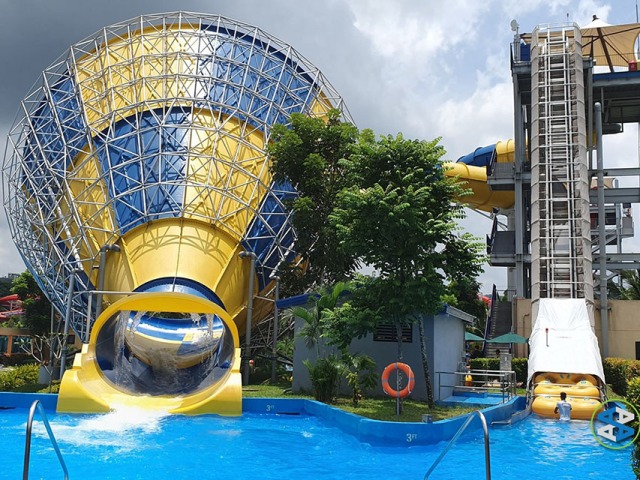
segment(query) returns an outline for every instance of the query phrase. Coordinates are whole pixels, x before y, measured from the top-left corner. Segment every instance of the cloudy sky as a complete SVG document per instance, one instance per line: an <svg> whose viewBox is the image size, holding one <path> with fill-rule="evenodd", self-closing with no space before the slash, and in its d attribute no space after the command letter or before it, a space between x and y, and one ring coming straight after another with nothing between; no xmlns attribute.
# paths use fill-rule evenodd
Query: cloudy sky
<svg viewBox="0 0 640 480"><path fill-rule="evenodd" d="M0 0L0 136L4 153L6 138L24 97L39 78L40 72L53 63L68 47L108 25L144 14L181 10L222 15L254 25L290 44L321 70L344 99L357 127L373 129L378 134L403 133L405 137L430 140L440 136L451 161L480 147L513 137L512 86L509 65L509 44L513 37L509 22L516 18L522 32L531 32L538 24L589 23L593 14L612 25L636 22L636 0L483 0L268 0L203 1L133 0ZM638 138L635 126L626 126L624 134L606 138L605 151L607 165L637 165ZM0 212L0 277L10 272L20 273L25 268L9 235L5 215ZM463 227L482 238L490 230L490 221L470 210ZM492 283L506 289L506 269L487 267L481 278L485 291L490 291ZM633 251L640 251L640 242L633 239L628 244Z"/></svg>

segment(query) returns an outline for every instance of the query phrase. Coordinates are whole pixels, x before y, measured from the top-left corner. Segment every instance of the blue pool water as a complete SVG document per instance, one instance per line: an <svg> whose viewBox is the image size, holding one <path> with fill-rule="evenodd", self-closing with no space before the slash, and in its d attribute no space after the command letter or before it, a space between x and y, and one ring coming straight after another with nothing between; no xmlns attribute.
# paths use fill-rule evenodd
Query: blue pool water
<svg viewBox="0 0 640 480"><path fill-rule="evenodd" d="M382 447L365 444L322 420L309 416L245 414L239 418L161 416L133 410L102 415L49 415L50 422L60 445L72 479L135 480L184 480L357 479L420 479L444 447L445 443L430 446ZM632 480L634 476L630 467L630 449L615 451L600 446L592 436L587 422L562 423L530 417L516 425L491 428L492 478L496 480L531 478ZM431 478L466 479L484 478L483 437L475 432L462 437L434 472ZM22 478L26 409L17 409L0 412L1 479ZM36 415L29 479L61 479L62 474L42 424Z"/></svg>

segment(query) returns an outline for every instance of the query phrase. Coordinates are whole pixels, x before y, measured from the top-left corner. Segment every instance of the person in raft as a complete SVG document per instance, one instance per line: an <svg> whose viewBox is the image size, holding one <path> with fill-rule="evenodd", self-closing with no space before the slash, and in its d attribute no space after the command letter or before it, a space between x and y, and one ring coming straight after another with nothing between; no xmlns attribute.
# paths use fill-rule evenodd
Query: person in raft
<svg viewBox="0 0 640 480"><path fill-rule="evenodd" d="M555 407L554 412L556 415L559 411L560 413L559 421L571 421L571 413L572 407L570 403L566 401L566 392L561 392L560 396L560 400Z"/></svg>

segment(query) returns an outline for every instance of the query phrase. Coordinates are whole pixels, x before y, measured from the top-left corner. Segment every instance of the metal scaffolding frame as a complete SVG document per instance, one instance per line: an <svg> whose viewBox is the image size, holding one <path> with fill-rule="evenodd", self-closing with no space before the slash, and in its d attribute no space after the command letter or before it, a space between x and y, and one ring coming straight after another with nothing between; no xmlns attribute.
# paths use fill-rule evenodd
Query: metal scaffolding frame
<svg viewBox="0 0 640 480"><path fill-rule="evenodd" d="M43 73L41 78L22 102L22 110L10 133L3 169L7 185L3 195L11 234L26 265L58 312L65 318L67 304L72 304L71 327L86 342L91 322L87 322L88 293L96 290L101 248L111 245L129 230L162 218L189 218L221 230L258 255L256 270L261 288L266 286L282 261L292 260L295 237L284 201L296 193L291 186L275 184L268 172L269 160L265 150L275 123L287 124L293 112L322 117L331 108L342 110L345 121L351 121L341 98L317 68L287 44L256 27L216 15L178 12L143 16L107 27L74 45ZM75 276L75 289L69 289L71 276ZM246 231L236 227L250 222Z"/></svg>

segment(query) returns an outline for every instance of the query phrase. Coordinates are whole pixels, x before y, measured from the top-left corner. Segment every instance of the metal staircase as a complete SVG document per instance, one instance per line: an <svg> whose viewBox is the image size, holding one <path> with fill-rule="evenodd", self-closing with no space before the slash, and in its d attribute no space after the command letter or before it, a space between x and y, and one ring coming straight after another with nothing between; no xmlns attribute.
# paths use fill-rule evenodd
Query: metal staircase
<svg viewBox="0 0 640 480"><path fill-rule="evenodd" d="M534 304L541 298L585 298L588 302L593 303L593 285L591 265L591 252L588 169L586 151L586 130L582 60L579 28L565 25L560 27L538 26L534 32L532 63L532 213L532 300Z"/></svg>

